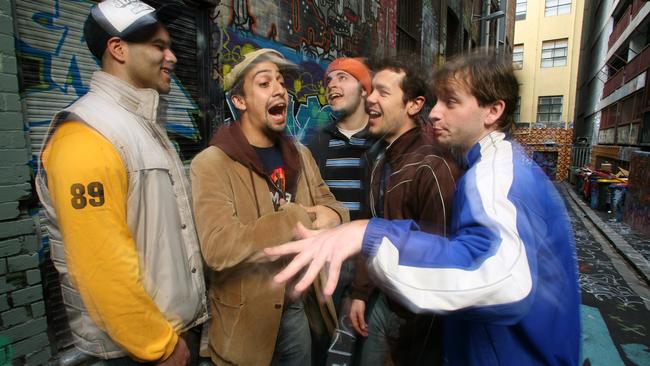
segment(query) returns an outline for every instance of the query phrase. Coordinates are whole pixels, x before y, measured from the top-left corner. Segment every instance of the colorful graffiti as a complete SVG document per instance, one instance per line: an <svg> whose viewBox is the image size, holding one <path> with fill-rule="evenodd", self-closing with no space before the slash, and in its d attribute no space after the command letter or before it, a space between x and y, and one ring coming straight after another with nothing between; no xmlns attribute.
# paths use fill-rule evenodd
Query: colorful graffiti
<svg viewBox="0 0 650 366"><path fill-rule="evenodd" d="M352 53L365 53L359 51L371 44L376 44L378 18L380 13L380 5L378 0L285 0L273 1L231 0L229 6L223 6L222 15L231 29L245 31L274 41L296 50L303 55L324 60L331 60L342 55L348 55Z"/></svg>
<svg viewBox="0 0 650 366"><path fill-rule="evenodd" d="M217 70L213 75L214 81L221 85L222 77L250 51L261 48L271 48L281 51L286 58L300 66L300 72L288 78L287 83L290 95L290 112L287 118L288 132L303 142L311 132L327 123L331 120L329 107L326 103L323 75L330 61L341 56L369 56L383 47L371 49L370 45L383 45L379 30L384 27L383 14L386 10L378 0L286 0L272 1L232 0L222 2L216 7L212 17L213 24L212 45L213 64ZM224 113L224 122L234 118L233 108L229 105L230 114Z"/></svg>
<svg viewBox="0 0 650 366"><path fill-rule="evenodd" d="M93 2L86 0L56 0L44 2L16 2L16 16L19 25L16 37L17 52L22 75L21 90L22 99L27 107L26 113L32 144L32 154L37 155L50 120L55 113L73 102L88 91L90 78L93 72L99 69L98 61L88 51L82 32L83 22ZM200 138L194 116L198 109L197 105L185 89L179 79L174 76L171 93L168 98L169 105L167 129L175 142L183 139L197 142Z"/></svg>

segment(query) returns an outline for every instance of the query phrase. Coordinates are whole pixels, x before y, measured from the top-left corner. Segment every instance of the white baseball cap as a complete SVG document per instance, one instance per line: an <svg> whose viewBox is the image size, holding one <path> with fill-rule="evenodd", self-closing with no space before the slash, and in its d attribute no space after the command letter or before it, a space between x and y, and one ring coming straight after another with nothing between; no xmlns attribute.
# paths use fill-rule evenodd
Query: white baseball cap
<svg viewBox="0 0 650 366"><path fill-rule="evenodd" d="M93 6L84 26L84 37L90 50L97 58L101 58L106 48L107 41L114 36L129 41L141 40L142 32L149 29L157 23L167 24L177 18L180 14L180 5L175 2L165 4L156 9L138 0L106 0Z"/></svg>

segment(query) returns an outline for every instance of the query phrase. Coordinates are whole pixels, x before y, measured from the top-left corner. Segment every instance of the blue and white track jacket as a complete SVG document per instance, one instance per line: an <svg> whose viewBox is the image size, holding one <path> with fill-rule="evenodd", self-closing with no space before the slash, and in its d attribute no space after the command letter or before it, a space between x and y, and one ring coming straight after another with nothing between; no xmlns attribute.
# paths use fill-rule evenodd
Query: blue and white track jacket
<svg viewBox="0 0 650 366"><path fill-rule="evenodd" d="M363 252L370 258L369 267L384 290L415 312L432 312L446 315L444 339L446 358L450 365L578 365L580 344L579 293L573 234L565 207L558 193L546 176L525 154L517 144L507 140L502 132L493 132L475 144L466 157L469 169L460 181L452 210L452 236L447 238L422 232L412 221L390 221L373 218L367 227L363 242Z"/></svg>

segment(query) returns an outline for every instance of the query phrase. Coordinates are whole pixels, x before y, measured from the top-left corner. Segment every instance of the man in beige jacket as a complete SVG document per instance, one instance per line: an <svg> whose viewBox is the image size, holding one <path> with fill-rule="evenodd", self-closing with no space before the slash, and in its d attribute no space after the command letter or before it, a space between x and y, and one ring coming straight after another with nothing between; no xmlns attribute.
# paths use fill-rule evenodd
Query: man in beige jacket
<svg viewBox="0 0 650 366"><path fill-rule="evenodd" d="M282 72L292 65L279 52L269 49L260 49L247 55L226 77L224 85L240 116L237 121L218 130L207 149L196 156L191 166L194 209L203 257L209 268L209 292L212 314L209 333L211 358L218 365L307 365L311 363L310 325L316 324L307 318L303 299L289 297L284 287L273 286L270 279L286 262L269 262L262 252L263 248L286 243L294 238L294 227L299 222L311 228L328 228L349 220L349 213L333 196L321 178L318 168L307 148L294 142L285 133L288 96ZM324 311L328 327L332 327L334 314Z"/></svg>

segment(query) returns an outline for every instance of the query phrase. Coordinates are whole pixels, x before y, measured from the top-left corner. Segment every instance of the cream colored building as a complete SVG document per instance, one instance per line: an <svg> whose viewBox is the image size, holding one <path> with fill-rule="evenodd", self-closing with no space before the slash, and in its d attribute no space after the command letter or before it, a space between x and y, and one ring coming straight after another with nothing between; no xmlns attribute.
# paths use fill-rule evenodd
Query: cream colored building
<svg viewBox="0 0 650 366"><path fill-rule="evenodd" d="M520 127L550 127L570 128L574 119L576 88L578 73L581 31L585 0L516 0L516 8L515 39L513 49L513 65L521 67L515 72L520 84L520 102L519 117Z"/></svg>
<svg viewBox="0 0 650 366"><path fill-rule="evenodd" d="M526 149L531 156L552 179L563 180L567 178L571 159L575 107L584 0L516 0L515 31L513 50L513 64L517 78L520 84L520 96L515 116L517 123L515 137Z"/></svg>

